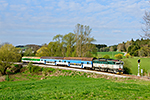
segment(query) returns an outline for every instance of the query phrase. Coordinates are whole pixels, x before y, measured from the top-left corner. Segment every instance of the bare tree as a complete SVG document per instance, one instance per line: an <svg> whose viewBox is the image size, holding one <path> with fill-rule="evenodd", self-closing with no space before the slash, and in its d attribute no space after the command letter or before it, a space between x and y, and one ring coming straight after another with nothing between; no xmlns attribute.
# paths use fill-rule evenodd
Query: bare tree
<svg viewBox="0 0 150 100"><path fill-rule="evenodd" d="M78 24L77 24L74 31L75 35L76 45L75 44L76 48L76 53L78 57L82 57L89 56L92 51L95 47L96 46L91 43L96 40L93 38L95 37L91 37L90 34L92 29L88 26L84 25L86 26Z"/></svg>
<svg viewBox="0 0 150 100"><path fill-rule="evenodd" d="M142 37L146 38L150 38L150 10L149 12L145 12L145 14L143 18L144 21L143 25L144 23L144 28L141 29L144 31L144 36Z"/></svg>

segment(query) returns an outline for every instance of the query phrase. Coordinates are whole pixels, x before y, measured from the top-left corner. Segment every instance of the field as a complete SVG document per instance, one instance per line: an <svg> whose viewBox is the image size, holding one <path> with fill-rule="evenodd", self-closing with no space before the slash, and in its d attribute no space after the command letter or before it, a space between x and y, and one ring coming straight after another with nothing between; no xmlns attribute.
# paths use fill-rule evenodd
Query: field
<svg viewBox="0 0 150 100"><path fill-rule="evenodd" d="M133 75L137 75L138 71L138 62L137 62L139 58L141 61L140 66L140 70L143 69L143 71L147 73L147 74L150 73L150 58L142 58L138 57L128 58L123 57L122 61L124 61L124 66L129 67L130 68ZM100 57L100 58L104 56L105 55L109 55L110 57L111 58L116 59L114 56L117 54L123 54L124 56L124 53L120 52L98 52L98 57Z"/></svg>
<svg viewBox="0 0 150 100"><path fill-rule="evenodd" d="M136 57L138 58L134 57L136 58L131 58L121 59L124 61L125 65L126 66L127 66L131 69L132 73L132 74L137 75L138 71L138 62L137 62L139 58L141 60L140 67L140 69L144 69L145 72L149 72L150 74L150 58L142 58Z"/></svg>
<svg viewBox="0 0 150 100"><path fill-rule="evenodd" d="M77 77L61 76L55 77L57 76L53 76L48 79L42 80L35 80L23 81L5 82L1 82L0 85L0 96L2 100L8 100L13 99L17 100L24 99L28 100L29 99L46 99L44 100L51 99L77 99L103 99L107 99L105 100L112 99L126 99L124 100L133 99L150 99L150 83L146 81L134 80L128 80L124 79L120 80L116 78L117 79L110 79L110 80L102 78L91 78L79 76Z"/></svg>
<svg viewBox="0 0 150 100"><path fill-rule="evenodd" d="M103 56L107 55L111 56L109 57L115 59L115 57L113 57L117 54L121 54L124 55L124 53L120 52L97 52L97 56L100 58L103 58Z"/></svg>

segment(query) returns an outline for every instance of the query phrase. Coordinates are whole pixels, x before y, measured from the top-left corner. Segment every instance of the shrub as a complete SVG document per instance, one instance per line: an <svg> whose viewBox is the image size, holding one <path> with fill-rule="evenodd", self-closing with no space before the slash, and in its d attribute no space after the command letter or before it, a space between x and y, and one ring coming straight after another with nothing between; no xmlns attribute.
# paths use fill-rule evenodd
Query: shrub
<svg viewBox="0 0 150 100"><path fill-rule="evenodd" d="M111 57L108 55L104 55L103 58L108 59Z"/></svg>
<svg viewBox="0 0 150 100"><path fill-rule="evenodd" d="M124 73L127 74L132 74L131 68L132 66L130 61L128 60L124 60L124 66L123 64ZM130 66L130 67L129 68L129 66Z"/></svg>
<svg viewBox="0 0 150 100"><path fill-rule="evenodd" d="M31 73L32 66L33 68L32 62L29 62L27 66L27 67L30 72Z"/></svg>
<svg viewBox="0 0 150 100"><path fill-rule="evenodd" d="M42 68L38 66L33 66L31 69L32 74L33 73L37 73L42 70Z"/></svg>
<svg viewBox="0 0 150 100"><path fill-rule="evenodd" d="M30 63L29 61L29 65L28 63L27 67L31 74L32 73L39 73L37 72L42 71L42 68L38 66L33 66L31 61Z"/></svg>
<svg viewBox="0 0 150 100"><path fill-rule="evenodd" d="M131 56L128 52L125 56L127 58L129 58Z"/></svg>
<svg viewBox="0 0 150 100"><path fill-rule="evenodd" d="M9 81L9 75L6 75L6 76L5 80L8 81Z"/></svg>
<svg viewBox="0 0 150 100"><path fill-rule="evenodd" d="M129 67L125 66L122 68L124 69L124 73L127 74L132 74L131 69Z"/></svg>
<svg viewBox="0 0 150 100"><path fill-rule="evenodd" d="M124 58L123 57L123 55L121 54L117 54L116 53L115 58L120 59Z"/></svg>
<svg viewBox="0 0 150 100"><path fill-rule="evenodd" d="M14 64L12 64L8 69L7 67L6 74L14 74L18 72L20 72L20 70L22 67L22 65Z"/></svg>

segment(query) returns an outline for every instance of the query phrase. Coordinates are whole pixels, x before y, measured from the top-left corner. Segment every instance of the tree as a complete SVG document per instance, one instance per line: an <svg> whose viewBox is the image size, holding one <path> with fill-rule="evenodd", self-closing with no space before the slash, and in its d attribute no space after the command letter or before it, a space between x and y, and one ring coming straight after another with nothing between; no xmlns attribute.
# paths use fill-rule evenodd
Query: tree
<svg viewBox="0 0 150 100"><path fill-rule="evenodd" d="M100 51L100 49L104 47L107 47L107 45L103 44L96 44L96 46L98 50L99 53Z"/></svg>
<svg viewBox="0 0 150 100"><path fill-rule="evenodd" d="M115 58L120 59L124 58L123 57L123 55L121 54L117 54L116 53Z"/></svg>
<svg viewBox="0 0 150 100"><path fill-rule="evenodd" d="M76 45L75 44L76 51L76 55L79 57L91 56L92 49L93 50L97 47L91 43L95 41L96 40L92 37L90 37L90 34L92 29L88 26L84 25L86 26L78 24L77 24L74 31L75 35Z"/></svg>
<svg viewBox="0 0 150 100"><path fill-rule="evenodd" d="M142 57L146 56L150 56L150 47L146 46L142 47L139 51L139 56L143 56Z"/></svg>
<svg viewBox="0 0 150 100"><path fill-rule="evenodd" d="M37 56L41 57L42 56L50 56L50 50L49 50L47 45L43 45L40 49L37 50L36 55Z"/></svg>
<svg viewBox="0 0 150 100"><path fill-rule="evenodd" d="M141 30L143 30L145 34L144 33L144 38L150 38L150 10L149 12L145 12L145 14L143 18L144 22L143 25L144 23L144 28Z"/></svg>
<svg viewBox="0 0 150 100"><path fill-rule="evenodd" d="M108 55L104 55L103 58L108 59L111 57Z"/></svg>
<svg viewBox="0 0 150 100"><path fill-rule="evenodd" d="M114 51L114 49L112 45L109 49L109 51Z"/></svg>
<svg viewBox="0 0 150 100"><path fill-rule="evenodd" d="M136 44L132 45L128 48L128 53L133 56L138 56L138 51L140 48L140 46Z"/></svg>
<svg viewBox="0 0 150 100"><path fill-rule="evenodd" d="M21 53L20 55L21 50L19 48L15 48L12 44L7 44L3 45L0 49L0 71L2 75L5 75L6 73L7 68L11 66L10 65L14 62L19 61L21 58Z"/></svg>
<svg viewBox="0 0 150 100"><path fill-rule="evenodd" d="M31 48L27 48L25 52L24 51L24 56L34 56L34 50L33 52Z"/></svg>
<svg viewBox="0 0 150 100"><path fill-rule="evenodd" d="M61 56L59 57L65 56L66 48L64 46L63 35L57 34L59 35L54 36L53 41L54 39L56 43L54 44L58 46L57 47L56 52L57 56ZM59 54L60 55L58 55L58 54Z"/></svg>
<svg viewBox="0 0 150 100"><path fill-rule="evenodd" d="M125 56L127 58L129 58L131 56L128 52Z"/></svg>
<svg viewBox="0 0 150 100"><path fill-rule="evenodd" d="M123 52L121 51L126 51L125 48L125 43L123 43L125 42L121 43L117 46L117 50Z"/></svg>
<svg viewBox="0 0 150 100"><path fill-rule="evenodd" d="M125 44L125 48L128 53L128 48L132 45L132 41L127 41Z"/></svg>
<svg viewBox="0 0 150 100"><path fill-rule="evenodd" d="M67 34L64 36L63 37L64 44L66 48L67 49L66 54L67 57L71 57L73 54L74 50L75 38L75 34L71 33L70 33L68 34Z"/></svg>

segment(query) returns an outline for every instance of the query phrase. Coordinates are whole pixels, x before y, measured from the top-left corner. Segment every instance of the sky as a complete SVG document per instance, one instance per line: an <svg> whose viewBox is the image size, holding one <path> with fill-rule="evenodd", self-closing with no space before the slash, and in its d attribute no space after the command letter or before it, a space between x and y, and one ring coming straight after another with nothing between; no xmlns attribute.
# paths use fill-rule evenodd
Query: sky
<svg viewBox="0 0 150 100"><path fill-rule="evenodd" d="M15 46L20 45L32 44L36 44L41 45L53 41L53 37L59 34L63 35L67 34L71 32L74 33L75 27L78 23L80 24L89 26L92 30L91 33L91 37L94 37L96 41L93 43L97 44L116 45L120 43L125 42L132 39L141 39L140 34L143 34L142 27L143 17L146 11L150 11L150 4L149 0L0 0L0 43L7 42Z"/></svg>

